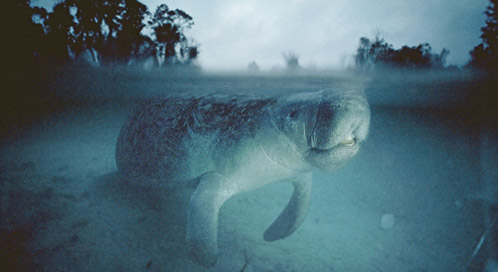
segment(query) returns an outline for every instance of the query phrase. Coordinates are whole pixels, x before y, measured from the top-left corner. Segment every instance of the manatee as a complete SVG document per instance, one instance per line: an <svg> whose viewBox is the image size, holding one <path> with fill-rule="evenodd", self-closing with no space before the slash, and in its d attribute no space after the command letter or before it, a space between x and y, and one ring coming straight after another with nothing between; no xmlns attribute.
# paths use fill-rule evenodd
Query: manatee
<svg viewBox="0 0 498 272"><path fill-rule="evenodd" d="M370 121L369 106L362 91L339 91L326 89L321 91L285 95L273 97L261 97L246 95L211 95L200 97L175 97L150 99L139 105L121 129L116 148L116 161L120 174L130 181L145 185L167 188L188 184L195 188L189 200L186 236L187 253L192 260L205 267L213 266L217 259L217 235L219 210L225 201L237 194L250 191L273 182L286 181L293 183L294 190L290 200L276 220L268 228L262 237L268 242L285 238L293 233L305 219L309 207L312 182L312 170L316 168L331 171L342 166L359 151L360 143L366 139Z"/></svg>

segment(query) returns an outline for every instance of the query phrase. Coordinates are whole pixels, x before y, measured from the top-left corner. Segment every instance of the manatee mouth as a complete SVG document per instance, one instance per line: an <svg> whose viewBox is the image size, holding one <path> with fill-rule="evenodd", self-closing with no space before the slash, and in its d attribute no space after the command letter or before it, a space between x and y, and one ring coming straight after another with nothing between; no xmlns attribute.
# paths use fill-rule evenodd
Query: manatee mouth
<svg viewBox="0 0 498 272"><path fill-rule="evenodd" d="M355 140L348 139L343 141L336 145L330 148L325 149L316 147L310 148L308 153L306 157L308 162L313 166L326 171L332 171L338 169L343 166L346 162L356 154L359 149L359 146Z"/></svg>
<svg viewBox="0 0 498 272"><path fill-rule="evenodd" d="M322 153L327 152L337 147L352 147L356 145L357 144L357 140L354 138L347 138L339 143L338 145L328 148L321 148L314 146L314 147L312 146L310 150L313 152L318 153Z"/></svg>
<svg viewBox="0 0 498 272"><path fill-rule="evenodd" d="M355 133L357 129L350 131L350 133L344 134L341 133L344 138L340 141L339 135L335 135L329 128L335 127L336 131L338 125L328 124L321 124L316 119L319 119L318 113L317 115L314 124L309 134L306 132L308 146L318 151L322 151L327 150L336 146L351 147L356 145L358 139ZM351 124L349 129L353 129Z"/></svg>
<svg viewBox="0 0 498 272"><path fill-rule="evenodd" d="M348 147L353 146L356 144L356 139L352 138L348 139L346 139L340 142L341 145L348 146Z"/></svg>

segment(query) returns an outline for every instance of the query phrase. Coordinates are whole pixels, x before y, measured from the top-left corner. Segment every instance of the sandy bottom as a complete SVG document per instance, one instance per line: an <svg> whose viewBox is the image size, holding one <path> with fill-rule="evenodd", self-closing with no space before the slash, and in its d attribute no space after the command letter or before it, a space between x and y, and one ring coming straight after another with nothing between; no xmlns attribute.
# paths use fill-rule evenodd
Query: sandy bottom
<svg viewBox="0 0 498 272"><path fill-rule="evenodd" d="M278 183L232 198L221 209L219 230L219 259L216 265L207 271L463 271L485 227L482 201L478 200L481 190L479 181L480 161L478 133L438 114L389 108L373 108L370 136L360 152L345 168L333 173L315 172L311 210L302 226L290 238L270 243L263 240L263 233L285 206L292 192L291 184ZM132 105L101 105L81 108L45 119L27 130L13 134L3 142L0 151L0 213L0 264L8 270L69 271L206 271L186 257L184 239L187 194L149 190L123 183L117 176L114 155L115 142L121 125ZM470 266L477 266L485 253L480 252Z"/></svg>

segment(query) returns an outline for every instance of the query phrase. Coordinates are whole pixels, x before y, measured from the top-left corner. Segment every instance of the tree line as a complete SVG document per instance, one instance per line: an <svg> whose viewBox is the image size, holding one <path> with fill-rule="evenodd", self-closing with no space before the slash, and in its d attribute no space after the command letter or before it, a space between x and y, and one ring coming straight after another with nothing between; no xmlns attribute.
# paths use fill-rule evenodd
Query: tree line
<svg viewBox="0 0 498 272"><path fill-rule="evenodd" d="M444 48L439 54L432 52L431 46L427 43L422 43L417 46L406 46L406 45L399 49L393 49L395 48L378 35L377 34L373 41L365 37L361 37L359 42L360 44L356 52L355 59L356 66L363 69L373 67L379 67L421 69L428 69L426 68L439 69L444 68L446 58L450 51Z"/></svg>
<svg viewBox="0 0 498 272"><path fill-rule="evenodd" d="M81 61L96 65L129 64L148 60L159 66L166 64L191 64L197 57L199 53L198 45L194 40L187 37L185 32L194 25L193 17L179 9L171 9L165 4L159 5L153 13L149 12L147 6L136 0L63 0L58 2L50 13L44 8L31 6L30 0L3 0L0 5L1 12L0 23L3 39L1 53L8 64L25 63L33 60L42 62L59 63Z"/></svg>
<svg viewBox="0 0 498 272"><path fill-rule="evenodd" d="M432 52L431 46L427 43L422 43L416 46L404 46L400 49L396 49L377 34L373 40L362 36L359 41L359 46L354 57L356 68L365 69L376 67L424 69L438 69L445 68L445 61L450 51L444 48L439 54ZM470 60L464 67L494 73L498 73L498 0L491 0L484 13L486 16L485 26L481 28L481 36L482 42L470 51Z"/></svg>
<svg viewBox="0 0 498 272"><path fill-rule="evenodd" d="M484 13L486 16L485 26L481 28L481 36L482 42L470 51L471 58L469 62L468 66L475 68L493 72L496 73L498 72L498 0L490 0L490 3Z"/></svg>
<svg viewBox="0 0 498 272"><path fill-rule="evenodd" d="M31 7L31 0L5 0L0 2L0 28L2 39L0 46L0 55L4 64L15 65L36 61L55 63L82 61L96 65L109 64L128 64L147 61L159 66L166 64L192 64L199 54L199 45L184 33L194 25L193 18L183 10L171 9L165 4L159 5L152 14L146 6L137 0L60 0L49 13L45 8ZM361 68L376 67L412 68L420 69L433 68L444 68L449 51L445 48L439 53L434 53L429 43L422 43L416 46L404 46L397 50L378 35L373 40L361 36L355 56L356 66ZM487 17L486 24L482 29L482 42L470 52L470 60L467 67L490 71L498 71L498 0L490 0L490 4L484 12ZM286 60L297 60L297 56Z"/></svg>

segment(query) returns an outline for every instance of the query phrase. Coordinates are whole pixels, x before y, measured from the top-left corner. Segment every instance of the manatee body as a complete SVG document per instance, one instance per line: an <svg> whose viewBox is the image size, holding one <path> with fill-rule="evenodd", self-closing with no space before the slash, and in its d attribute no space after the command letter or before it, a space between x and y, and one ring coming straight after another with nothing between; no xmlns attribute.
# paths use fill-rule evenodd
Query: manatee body
<svg viewBox="0 0 498 272"><path fill-rule="evenodd" d="M279 97L265 98L249 96L209 96L203 97L151 99L139 106L121 129L116 148L116 160L120 173L128 179L144 185L170 187L194 183L195 188L189 203L186 243L190 258L205 267L214 266L217 256L218 211L225 201L239 193L250 191L273 182L288 181L293 183L294 191L290 201L279 216L264 233L264 240L272 241L284 238L293 233L304 220L310 203L312 169L334 170L340 167L358 152L360 144L367 136L371 112L362 92L341 92L327 89L317 92L293 94Z"/></svg>

